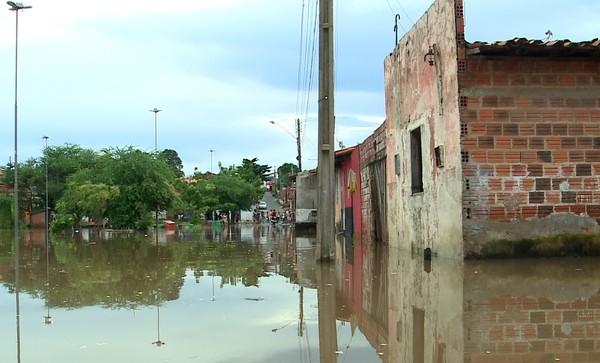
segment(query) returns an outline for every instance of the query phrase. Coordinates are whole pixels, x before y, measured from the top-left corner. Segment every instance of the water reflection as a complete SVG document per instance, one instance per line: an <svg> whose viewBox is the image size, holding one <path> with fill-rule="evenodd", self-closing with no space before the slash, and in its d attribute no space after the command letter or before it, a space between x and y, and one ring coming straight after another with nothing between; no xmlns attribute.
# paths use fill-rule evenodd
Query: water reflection
<svg viewBox="0 0 600 363"><path fill-rule="evenodd" d="M265 225L211 227L198 231L181 231L160 236L158 246L154 236L91 231L66 238L55 238L45 246L43 234L32 231L23 235L18 278L10 234L0 233L0 361L18 361L23 347L23 362L104 362L108 361L181 362L387 362L391 363L518 362L600 362L600 260L584 259L522 261L452 261L415 254L380 243L344 238L337 241L335 264L316 264L314 237L294 236L292 229ZM12 317L17 305L17 352ZM57 322L45 330L38 318L43 315L46 323ZM20 329L26 342L21 345Z"/></svg>

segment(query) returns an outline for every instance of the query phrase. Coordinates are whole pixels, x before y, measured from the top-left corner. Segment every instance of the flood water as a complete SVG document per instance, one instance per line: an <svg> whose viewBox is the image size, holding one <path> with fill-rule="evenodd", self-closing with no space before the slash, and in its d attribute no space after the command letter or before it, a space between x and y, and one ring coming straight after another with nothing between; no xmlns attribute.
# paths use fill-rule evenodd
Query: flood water
<svg viewBox="0 0 600 363"><path fill-rule="evenodd" d="M292 227L247 225L159 235L157 245L153 236L81 232L72 237L52 237L50 247L46 249L43 231L23 232L18 287L20 318L16 317L17 302L12 233L0 230L0 362L349 362L477 363L482 362L600 362L600 259L580 259L479 261L453 261L435 258L430 263L418 255L383 244L340 239L336 244L336 264L324 265L315 263L316 241L310 237L295 237Z"/></svg>

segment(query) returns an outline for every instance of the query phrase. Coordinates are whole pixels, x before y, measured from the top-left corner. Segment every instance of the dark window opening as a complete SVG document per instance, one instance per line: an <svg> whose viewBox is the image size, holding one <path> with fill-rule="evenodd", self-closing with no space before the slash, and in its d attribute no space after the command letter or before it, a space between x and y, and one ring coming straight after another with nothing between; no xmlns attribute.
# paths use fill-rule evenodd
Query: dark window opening
<svg viewBox="0 0 600 363"><path fill-rule="evenodd" d="M444 167L444 147L442 146L438 146L434 148L435 155L435 159L436 167L440 168Z"/></svg>
<svg viewBox="0 0 600 363"><path fill-rule="evenodd" d="M411 189L413 194L423 192L423 167L422 156L421 133L421 126L411 131L410 135L411 141Z"/></svg>
<svg viewBox="0 0 600 363"><path fill-rule="evenodd" d="M400 175L401 169L401 162L399 154L396 154L394 157L394 161L395 173L396 175Z"/></svg>
<svg viewBox="0 0 600 363"><path fill-rule="evenodd" d="M431 248L426 248L424 251L424 270L426 273L430 273L432 269L432 253Z"/></svg>

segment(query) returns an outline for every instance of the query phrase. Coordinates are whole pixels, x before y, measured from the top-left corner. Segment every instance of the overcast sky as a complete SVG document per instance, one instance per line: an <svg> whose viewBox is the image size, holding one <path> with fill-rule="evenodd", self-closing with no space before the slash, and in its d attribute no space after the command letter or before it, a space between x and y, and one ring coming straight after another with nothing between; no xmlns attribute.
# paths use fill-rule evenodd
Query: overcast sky
<svg viewBox="0 0 600 363"><path fill-rule="evenodd" d="M214 170L219 160L225 165L239 164L242 158L258 157L261 162L273 165L295 161L295 148L293 119L297 116L298 100L306 97L306 92L297 93L302 4L313 7L316 0L182 0L175 2L147 0L31 0L32 9L20 14L19 160L40 155L43 135L50 135L50 145L72 143L96 149L132 145L151 151L154 146L154 118L149 109L156 107L163 109L159 116L158 147L177 149L188 174L196 167L203 171L210 169L210 149L214 149ZM394 47L393 14L400 13L402 27L408 30L433 1L427 0L338 0L335 5L336 52L336 140L348 146L361 142L384 120L383 60ZM587 40L600 37L600 0L502 0L465 0L467 40L502 40L516 37L543 38L546 30L551 29L555 39ZM0 11L0 163L5 164L13 153L14 12ZM306 168L316 165L316 84L315 80L303 137L303 160Z"/></svg>

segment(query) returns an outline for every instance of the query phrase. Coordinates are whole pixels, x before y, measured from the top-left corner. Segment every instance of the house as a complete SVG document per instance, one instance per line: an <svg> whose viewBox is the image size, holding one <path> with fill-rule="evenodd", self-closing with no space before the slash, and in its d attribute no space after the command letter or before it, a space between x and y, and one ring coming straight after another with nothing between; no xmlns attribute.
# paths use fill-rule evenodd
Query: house
<svg viewBox="0 0 600 363"><path fill-rule="evenodd" d="M403 248L418 251L430 249L440 256L458 258L480 254L489 244L501 239L516 240L569 232L600 232L600 193L598 189L600 170L600 40L573 42L566 40L530 40L518 38L491 43L466 42L463 0L437 0L398 43L393 52L385 59L386 135L386 183L387 219L389 239Z"/></svg>
<svg viewBox="0 0 600 363"><path fill-rule="evenodd" d="M343 233L348 237L354 236L355 234L360 236L361 230L361 199L360 176L360 160L359 145L354 146L335 151L335 218L336 230Z"/></svg>

